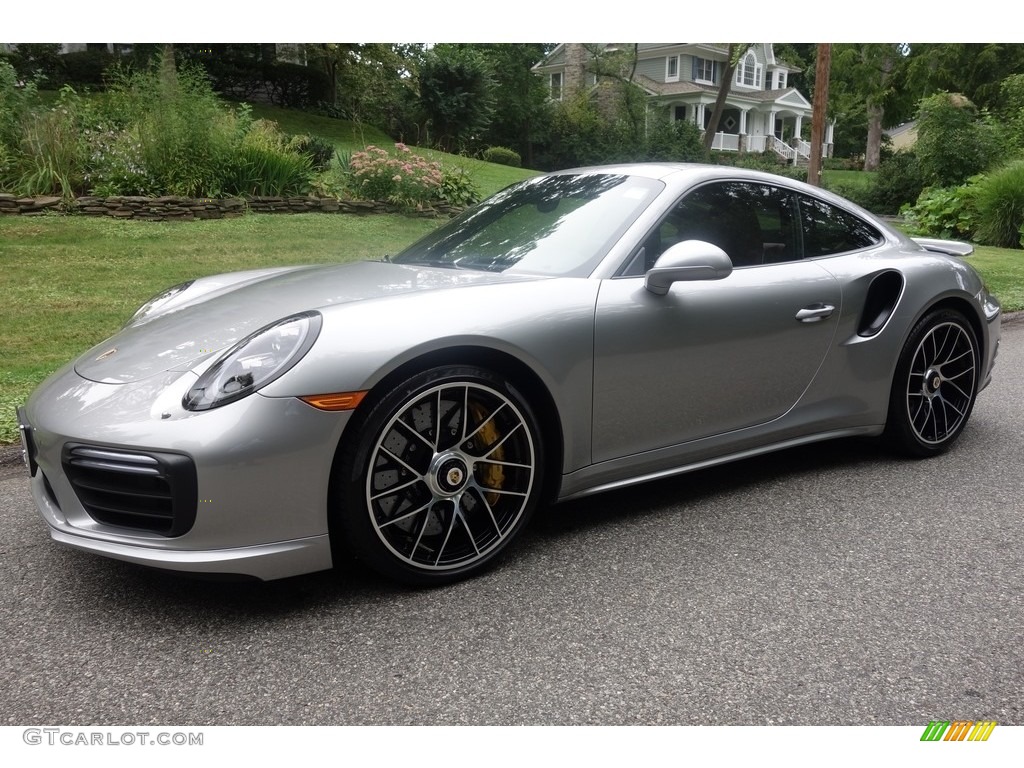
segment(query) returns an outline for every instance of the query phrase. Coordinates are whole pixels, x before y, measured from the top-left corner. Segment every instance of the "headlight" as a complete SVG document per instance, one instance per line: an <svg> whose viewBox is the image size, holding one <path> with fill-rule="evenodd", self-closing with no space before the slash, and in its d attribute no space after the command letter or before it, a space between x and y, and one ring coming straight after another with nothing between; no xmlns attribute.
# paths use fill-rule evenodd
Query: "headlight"
<svg viewBox="0 0 1024 768"><path fill-rule="evenodd" d="M158 311L171 301L175 297L186 290L194 283L194 279L186 282L173 286L161 292L149 300L137 310L126 324L126 327L137 323Z"/></svg>
<svg viewBox="0 0 1024 768"><path fill-rule="evenodd" d="M234 345L200 376L196 383L183 398L183 407L189 410L200 411L218 407L246 397L280 377L302 358L315 342L321 327L321 315L316 312L307 312L285 318L262 328Z"/></svg>

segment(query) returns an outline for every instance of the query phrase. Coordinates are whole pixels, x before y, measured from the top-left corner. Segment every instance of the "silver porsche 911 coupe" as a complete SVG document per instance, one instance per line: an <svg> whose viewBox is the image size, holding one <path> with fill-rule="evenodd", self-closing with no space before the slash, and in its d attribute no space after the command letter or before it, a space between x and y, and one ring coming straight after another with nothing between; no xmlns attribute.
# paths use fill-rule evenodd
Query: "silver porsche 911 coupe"
<svg viewBox="0 0 1024 768"><path fill-rule="evenodd" d="M169 289L142 306L122 330L47 379L18 412L33 495L54 540L81 550L164 569L275 579L332 567L335 558L350 554L389 578L416 585L441 584L477 571L506 549L538 506L832 437L883 435L900 450L924 457L947 450L966 426L978 393L989 382L999 342L1000 306L963 258L972 248L956 242L908 239L841 198L785 178L722 167L658 164L577 169L545 175L508 188L396 255L376 262L259 270L202 278Z"/></svg>

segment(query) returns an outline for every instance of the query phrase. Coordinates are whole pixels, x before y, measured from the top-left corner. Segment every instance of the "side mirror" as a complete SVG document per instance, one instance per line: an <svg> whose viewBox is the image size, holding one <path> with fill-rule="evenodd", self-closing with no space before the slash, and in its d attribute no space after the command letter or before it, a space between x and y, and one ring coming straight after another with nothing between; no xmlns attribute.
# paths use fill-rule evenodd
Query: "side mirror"
<svg viewBox="0 0 1024 768"><path fill-rule="evenodd" d="M722 249L708 242L696 240L688 240L672 246L663 253L645 276L645 289L657 295L665 295L673 283L679 281L718 280L729 276L733 268L731 260Z"/></svg>

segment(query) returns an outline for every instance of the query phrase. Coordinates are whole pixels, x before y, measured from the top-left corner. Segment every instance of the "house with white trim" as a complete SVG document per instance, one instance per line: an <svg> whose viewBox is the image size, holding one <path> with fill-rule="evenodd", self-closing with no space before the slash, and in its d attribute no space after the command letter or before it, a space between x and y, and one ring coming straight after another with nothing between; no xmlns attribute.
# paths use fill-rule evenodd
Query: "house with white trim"
<svg viewBox="0 0 1024 768"><path fill-rule="evenodd" d="M546 79L552 100L566 100L582 93L597 93L602 77L598 57L619 53L619 61L628 61L628 71L622 75L647 94L649 111L665 113L670 120L687 120L703 131L709 122L728 60L728 46L723 44L694 43L584 44L561 43L532 70ZM805 125L810 126L813 105L795 88L789 85L790 76L799 70L776 58L772 43L755 43L744 53L738 63L712 147L721 151L773 152L791 163L806 160L810 154L810 144L800 137ZM823 155L831 156L833 125L831 121L826 127Z"/></svg>

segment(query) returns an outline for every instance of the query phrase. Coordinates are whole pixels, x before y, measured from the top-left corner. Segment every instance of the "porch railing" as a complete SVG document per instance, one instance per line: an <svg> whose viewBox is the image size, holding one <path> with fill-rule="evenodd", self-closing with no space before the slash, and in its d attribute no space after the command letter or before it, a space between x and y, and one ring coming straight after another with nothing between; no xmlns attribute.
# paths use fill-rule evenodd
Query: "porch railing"
<svg viewBox="0 0 1024 768"><path fill-rule="evenodd" d="M719 132L715 135L711 148L714 150L727 151L739 151L739 136L736 134L730 134Z"/></svg>
<svg viewBox="0 0 1024 768"><path fill-rule="evenodd" d="M797 151L776 137L774 136L769 137L770 147L774 152L788 161L793 161L797 156Z"/></svg>

